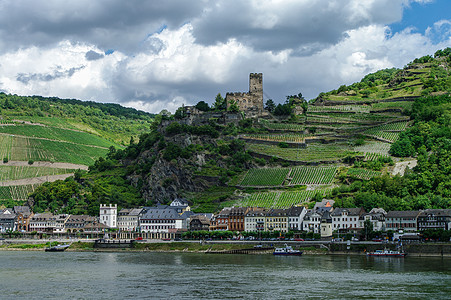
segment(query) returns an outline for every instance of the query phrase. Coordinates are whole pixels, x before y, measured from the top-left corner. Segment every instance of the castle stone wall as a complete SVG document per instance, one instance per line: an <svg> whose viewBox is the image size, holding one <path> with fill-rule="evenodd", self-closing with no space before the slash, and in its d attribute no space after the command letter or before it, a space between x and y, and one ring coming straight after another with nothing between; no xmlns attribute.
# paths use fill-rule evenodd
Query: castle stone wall
<svg viewBox="0 0 451 300"><path fill-rule="evenodd" d="M263 90L262 73L251 73L249 77L249 93L242 92L228 93L226 95L227 108L231 107L230 106L234 101L241 111L246 113L250 116L261 116L263 113Z"/></svg>

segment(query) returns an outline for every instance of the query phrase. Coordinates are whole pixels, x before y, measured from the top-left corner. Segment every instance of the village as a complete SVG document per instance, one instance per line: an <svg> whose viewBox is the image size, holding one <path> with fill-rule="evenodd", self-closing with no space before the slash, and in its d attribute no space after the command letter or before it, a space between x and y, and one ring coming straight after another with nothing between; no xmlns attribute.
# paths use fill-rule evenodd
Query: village
<svg viewBox="0 0 451 300"><path fill-rule="evenodd" d="M216 237L225 236L220 233L229 232L234 239L261 239L265 237L282 239L289 238L301 241L305 238L321 240L341 240L340 237L355 240L368 240L381 241L385 239L397 239L404 236L412 240L420 240L419 234L427 230L451 230L451 209L431 209L415 211L386 211L380 208L375 208L368 212L361 208L334 208L334 201L326 199L316 203L312 210L302 206L294 206L288 209L268 209L256 207L225 207L218 214L208 213L196 213L191 210L187 200L179 198L174 200L168 205L158 205L153 207L125 208L118 211L117 204L99 205L99 216L41 213L34 214L27 206L17 206L0 210L0 233L4 237L32 236L36 238L51 237L74 237L147 240L179 240L187 238L201 238L196 232L218 233ZM367 234L368 232L377 233L376 237Z"/></svg>

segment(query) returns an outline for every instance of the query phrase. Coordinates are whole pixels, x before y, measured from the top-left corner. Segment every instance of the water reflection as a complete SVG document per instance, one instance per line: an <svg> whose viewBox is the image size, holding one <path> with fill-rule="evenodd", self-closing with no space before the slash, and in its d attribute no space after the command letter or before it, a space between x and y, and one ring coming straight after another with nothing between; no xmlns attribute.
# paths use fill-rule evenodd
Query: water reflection
<svg viewBox="0 0 451 300"><path fill-rule="evenodd" d="M448 299L451 292L451 260L438 258L390 258L355 256L328 256L276 257L269 255L226 255L179 253L83 253L64 252L54 255L42 252L10 252L2 251L0 255L0 282L1 298L51 299L62 298L77 299L96 298L109 300L130 298L173 299L223 299L232 298L257 299L326 298L421 298Z"/></svg>

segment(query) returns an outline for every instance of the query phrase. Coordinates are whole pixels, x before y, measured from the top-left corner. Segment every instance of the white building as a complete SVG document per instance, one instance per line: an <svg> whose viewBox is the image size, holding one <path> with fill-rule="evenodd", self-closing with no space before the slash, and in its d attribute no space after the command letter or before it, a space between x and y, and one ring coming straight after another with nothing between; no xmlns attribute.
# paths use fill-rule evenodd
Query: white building
<svg viewBox="0 0 451 300"><path fill-rule="evenodd" d="M332 221L332 228L335 232L335 230L346 231L354 230L363 228L361 225L360 216L365 213L364 208L337 208L331 213Z"/></svg>
<svg viewBox="0 0 451 300"><path fill-rule="evenodd" d="M307 210L309 211L305 214L304 219L302 225L303 230L307 232L320 233L321 228L321 224L322 212L313 210Z"/></svg>
<svg viewBox="0 0 451 300"><path fill-rule="evenodd" d="M118 214L117 224L119 229L122 231L138 231L139 225L139 218L144 210L141 208L133 209L122 209Z"/></svg>
<svg viewBox="0 0 451 300"><path fill-rule="evenodd" d="M385 216L387 213L384 209L380 208L373 208L370 212L362 215L360 219L361 224L360 225L361 228L364 228L364 223L367 219L371 222L374 231L385 231Z"/></svg>
<svg viewBox="0 0 451 300"><path fill-rule="evenodd" d="M29 225L30 231L43 232L50 230L50 220L53 216L53 214L49 213L36 213L32 218Z"/></svg>
<svg viewBox="0 0 451 300"><path fill-rule="evenodd" d="M100 207L100 223L101 223L111 228L117 228L117 204L111 205L113 204L105 205L101 204Z"/></svg>
<svg viewBox="0 0 451 300"><path fill-rule="evenodd" d="M186 217L179 215L176 208L164 205L162 205L155 207L148 207L144 208L144 212L140 218L140 226L141 232L160 233L165 233L174 232L183 229L187 229Z"/></svg>
<svg viewBox="0 0 451 300"><path fill-rule="evenodd" d="M256 232L263 231L265 227L265 220L267 212L267 210L263 208L256 208L256 209L249 211L244 217L244 230L247 231L252 232Z"/></svg>
<svg viewBox="0 0 451 300"><path fill-rule="evenodd" d="M54 215L48 219L47 227L52 230L53 233L62 233L66 232L65 227L65 225L70 215L66 214L57 214L59 215Z"/></svg>
<svg viewBox="0 0 451 300"><path fill-rule="evenodd" d="M308 210L304 207L300 206L298 207L294 206L289 209L288 214L288 222L289 230L298 231L304 230L303 229L302 224L305 216Z"/></svg>

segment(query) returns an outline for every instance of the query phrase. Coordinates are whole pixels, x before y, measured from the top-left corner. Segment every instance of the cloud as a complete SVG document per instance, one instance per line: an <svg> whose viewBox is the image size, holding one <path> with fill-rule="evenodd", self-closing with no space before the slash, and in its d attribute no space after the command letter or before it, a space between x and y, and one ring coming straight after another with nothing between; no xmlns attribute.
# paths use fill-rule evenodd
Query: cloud
<svg viewBox="0 0 451 300"><path fill-rule="evenodd" d="M373 24L386 24L401 20L403 0L386 0L372 1L350 0L322 1L229 1L219 1L204 12L201 18L197 18L193 22L195 42L205 45L212 45L218 43L225 43L230 39L234 39L239 42L260 51L280 51L286 49L295 49L294 53L307 54L324 49L338 42L344 38L343 33L349 30Z"/></svg>
<svg viewBox="0 0 451 300"><path fill-rule="evenodd" d="M104 57L104 54L96 52L97 51L89 50L90 51L86 52L85 57L88 61L92 60L96 60L100 59Z"/></svg>
<svg viewBox="0 0 451 300"><path fill-rule="evenodd" d="M76 67L71 68L66 70L61 70L61 66L58 66L57 69L50 73L31 73L27 74L21 73L18 74L16 80L21 82L27 84L31 81L51 81L60 78L67 78L72 77L73 74L78 71L84 68L84 66Z"/></svg>
<svg viewBox="0 0 451 300"><path fill-rule="evenodd" d="M143 1L99 0L94 1L88 0L67 1L49 0L3 0L0 5L0 49L8 51L35 46L50 47L64 40L71 40L95 45L101 49L115 49L127 53L133 53L139 50L139 42L149 34L159 29L163 23L172 28L179 27L201 13L203 8L204 0L185 1L181 0L159 1L147 0Z"/></svg>
<svg viewBox="0 0 451 300"><path fill-rule="evenodd" d="M382 0L362 1L358 0L304 1L211 1L207 0L191 1L90 1L86 0L67 3L49 0L28 2L18 0L0 2L0 90L25 95L39 95L117 103L157 113L163 109L174 111L183 104L190 105L202 100L211 103L217 93L248 91L248 73L263 72L265 99L271 98L278 102L284 101L286 95L302 93L309 100L320 93L357 81L367 74L383 68L401 67L417 57L433 53L438 49L451 46L449 20L437 21L424 34L408 29L393 34L387 25L402 19L403 8L411 2L406 0Z"/></svg>

